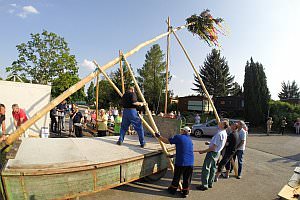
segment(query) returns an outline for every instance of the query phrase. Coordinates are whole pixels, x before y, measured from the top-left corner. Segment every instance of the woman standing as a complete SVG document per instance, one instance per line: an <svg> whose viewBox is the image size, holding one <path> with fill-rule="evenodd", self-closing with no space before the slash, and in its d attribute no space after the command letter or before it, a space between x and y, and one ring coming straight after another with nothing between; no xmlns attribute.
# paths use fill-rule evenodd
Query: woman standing
<svg viewBox="0 0 300 200"><path fill-rule="evenodd" d="M104 109L100 109L99 114L99 119L97 119L98 123L98 137L102 137L107 135L107 124L108 118L106 114Z"/></svg>

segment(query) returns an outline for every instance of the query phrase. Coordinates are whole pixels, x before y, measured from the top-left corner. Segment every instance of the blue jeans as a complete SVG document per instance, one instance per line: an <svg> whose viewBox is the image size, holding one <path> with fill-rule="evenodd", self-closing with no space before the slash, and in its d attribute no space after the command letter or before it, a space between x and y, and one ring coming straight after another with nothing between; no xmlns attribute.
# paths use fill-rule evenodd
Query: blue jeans
<svg viewBox="0 0 300 200"><path fill-rule="evenodd" d="M237 150L236 154L238 161L238 176L241 176L242 173L243 163L244 150Z"/></svg>
<svg viewBox="0 0 300 200"><path fill-rule="evenodd" d="M145 144L144 133L144 132L141 120L139 117L136 109L129 109L125 108L123 111L123 113L121 127L119 141L123 143L126 132L131 124L132 124L135 130L138 133L139 139L140 144L143 145Z"/></svg>

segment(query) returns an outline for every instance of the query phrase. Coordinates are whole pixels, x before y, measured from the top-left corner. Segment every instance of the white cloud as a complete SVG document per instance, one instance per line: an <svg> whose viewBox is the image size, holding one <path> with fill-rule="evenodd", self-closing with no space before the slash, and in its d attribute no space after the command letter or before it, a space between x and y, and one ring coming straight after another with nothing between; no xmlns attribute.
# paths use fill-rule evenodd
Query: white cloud
<svg viewBox="0 0 300 200"><path fill-rule="evenodd" d="M21 12L18 14L16 15L22 18L26 18L29 14L39 14L39 11L37 9L30 5L31 6L23 6L22 8L22 12Z"/></svg>
<svg viewBox="0 0 300 200"><path fill-rule="evenodd" d="M24 6L22 9L23 11L28 13L39 14L39 11L35 8L32 6Z"/></svg>
<svg viewBox="0 0 300 200"><path fill-rule="evenodd" d="M93 62L89 60L85 59L84 60L80 65L84 67L85 67L90 70L94 70L95 68L95 66Z"/></svg>

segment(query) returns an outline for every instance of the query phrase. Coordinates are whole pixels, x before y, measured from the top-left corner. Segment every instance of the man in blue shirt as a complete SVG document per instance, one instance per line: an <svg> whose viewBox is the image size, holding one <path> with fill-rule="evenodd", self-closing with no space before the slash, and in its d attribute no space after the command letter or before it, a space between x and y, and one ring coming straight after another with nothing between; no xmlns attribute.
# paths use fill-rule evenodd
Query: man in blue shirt
<svg viewBox="0 0 300 200"><path fill-rule="evenodd" d="M187 126L181 129L181 134L174 135L174 136L168 139L163 137L158 133L156 133L156 137L159 139L163 142L169 144L175 144L176 146L176 152L175 167L173 180L171 184L168 189L169 193L174 194L176 193L179 184L180 178L182 175L183 177L183 187L181 192L183 197L187 197L189 193L189 186L191 182L193 170L194 163L193 144L191 139L189 135L190 135L191 129Z"/></svg>

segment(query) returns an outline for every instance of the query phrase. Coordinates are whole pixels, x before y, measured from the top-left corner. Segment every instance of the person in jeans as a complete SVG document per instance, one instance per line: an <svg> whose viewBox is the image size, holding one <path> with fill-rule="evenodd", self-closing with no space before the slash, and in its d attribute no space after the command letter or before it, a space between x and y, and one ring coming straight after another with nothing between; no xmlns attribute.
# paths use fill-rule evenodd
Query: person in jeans
<svg viewBox="0 0 300 200"><path fill-rule="evenodd" d="M214 135L209 144L209 148L208 148L204 150L197 151L201 154L207 153L202 167L201 181L202 183L201 185L196 187L198 189L204 191L208 189L213 187L213 184L216 171L216 164L221 152L225 145L227 138L227 134L226 130L229 126L229 124L228 120L223 120L217 124L219 129L218 132Z"/></svg>
<svg viewBox="0 0 300 200"><path fill-rule="evenodd" d="M243 128L246 126L244 122L245 121L239 121L237 126L238 130L238 133L239 137L237 149L234 159L234 161L237 156L238 162L238 174L237 179L241 179L242 172L243 166L243 161L244 153L246 145L247 131Z"/></svg>
<svg viewBox="0 0 300 200"><path fill-rule="evenodd" d="M75 111L72 118L73 120L74 128L75 132L75 136L78 137L83 137L82 130L82 124L81 124L83 117L82 113L79 110L77 106L75 109Z"/></svg>
<svg viewBox="0 0 300 200"><path fill-rule="evenodd" d="M126 132L131 124L133 125L135 131L138 133L140 145L143 149L144 148L146 143L144 137L144 132L141 120L138 115L137 109L136 111L137 106L144 106L148 105L144 102L138 102L137 100L137 96L134 90L134 87L129 87L127 91L123 96L122 99L122 104L124 109L123 112L120 135L119 139L117 143L118 145L122 145Z"/></svg>
<svg viewBox="0 0 300 200"><path fill-rule="evenodd" d="M176 153L175 166L173 179L171 184L168 188L168 192L172 194L175 194L178 188L181 176L183 176L183 180L182 191L181 190L182 197L187 197L189 193L189 187L191 182L193 170L194 162L193 145L192 141L190 137L191 129L187 126L181 129L181 134L177 134L172 137L168 139L163 137L158 133L155 134L158 139L165 143L169 144L175 144L176 146Z"/></svg>

